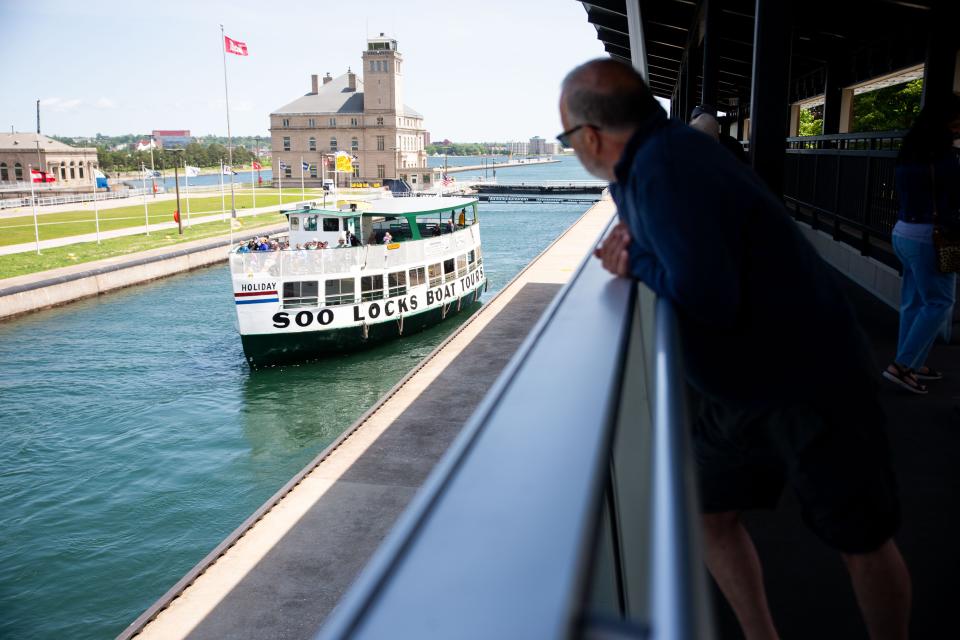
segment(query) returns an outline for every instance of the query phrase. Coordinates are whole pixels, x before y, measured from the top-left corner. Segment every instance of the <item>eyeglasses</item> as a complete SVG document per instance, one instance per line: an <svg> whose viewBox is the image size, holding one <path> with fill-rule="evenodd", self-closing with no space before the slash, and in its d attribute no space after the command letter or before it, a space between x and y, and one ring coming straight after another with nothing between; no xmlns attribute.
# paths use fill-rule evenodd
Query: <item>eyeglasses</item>
<svg viewBox="0 0 960 640"><path fill-rule="evenodd" d="M572 128L557 135L556 138L563 147L571 147L570 136L582 128L589 127L597 129L593 124L583 123Z"/></svg>

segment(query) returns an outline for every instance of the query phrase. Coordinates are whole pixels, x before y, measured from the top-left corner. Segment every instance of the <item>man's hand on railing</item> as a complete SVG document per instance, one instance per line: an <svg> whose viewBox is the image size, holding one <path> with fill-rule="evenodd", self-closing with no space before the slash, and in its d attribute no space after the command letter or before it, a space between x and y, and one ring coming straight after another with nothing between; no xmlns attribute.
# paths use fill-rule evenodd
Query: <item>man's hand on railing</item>
<svg viewBox="0 0 960 640"><path fill-rule="evenodd" d="M629 273L629 258L628 247L632 239L627 226L623 222L619 222L602 242L594 251L594 255L601 260L604 269L617 276L628 277Z"/></svg>

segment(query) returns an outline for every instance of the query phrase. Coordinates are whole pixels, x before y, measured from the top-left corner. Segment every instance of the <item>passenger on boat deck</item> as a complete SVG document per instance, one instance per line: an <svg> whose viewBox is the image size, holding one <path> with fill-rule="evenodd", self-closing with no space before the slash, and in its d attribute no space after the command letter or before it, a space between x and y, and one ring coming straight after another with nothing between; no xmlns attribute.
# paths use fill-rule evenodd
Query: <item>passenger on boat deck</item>
<svg viewBox="0 0 960 640"><path fill-rule="evenodd" d="M392 236L389 231L384 232L383 240L383 244L390 244L393 240Z"/></svg>
<svg viewBox="0 0 960 640"><path fill-rule="evenodd" d="M237 250L237 253L249 253L250 249L247 244L240 244L240 245Z"/></svg>
<svg viewBox="0 0 960 640"><path fill-rule="evenodd" d="M269 241L269 236L265 236L259 239L258 251L266 251L270 250Z"/></svg>
<svg viewBox="0 0 960 640"><path fill-rule="evenodd" d="M466 213L465 209L466 208L462 209L459 215L458 223L460 227L465 227L466 217L465 218Z"/></svg>

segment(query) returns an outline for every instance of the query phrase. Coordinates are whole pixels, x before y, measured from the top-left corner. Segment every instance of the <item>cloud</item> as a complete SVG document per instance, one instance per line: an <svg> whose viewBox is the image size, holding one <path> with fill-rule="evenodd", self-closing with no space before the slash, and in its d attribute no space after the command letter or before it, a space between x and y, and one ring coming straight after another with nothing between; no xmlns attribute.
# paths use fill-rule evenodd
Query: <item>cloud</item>
<svg viewBox="0 0 960 640"><path fill-rule="evenodd" d="M40 99L40 106L56 112L65 112L72 111L79 107L83 101L75 98L67 99L56 97L49 98Z"/></svg>
<svg viewBox="0 0 960 640"><path fill-rule="evenodd" d="M109 98L105 97L101 97L93 104L99 109L114 109L118 107L115 101Z"/></svg>

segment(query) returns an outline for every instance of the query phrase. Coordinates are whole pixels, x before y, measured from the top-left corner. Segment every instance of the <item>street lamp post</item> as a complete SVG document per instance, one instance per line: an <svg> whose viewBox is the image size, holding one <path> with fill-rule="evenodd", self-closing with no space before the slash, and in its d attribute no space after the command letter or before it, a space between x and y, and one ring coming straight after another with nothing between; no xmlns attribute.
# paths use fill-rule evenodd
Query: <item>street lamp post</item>
<svg viewBox="0 0 960 640"><path fill-rule="evenodd" d="M260 164L260 153L259 155L260 147L260 137L259 135L255 137L256 143L256 161L259 166ZM262 179L260 174L260 170L258 167L257 172L257 183L262 185Z"/></svg>
<svg viewBox="0 0 960 640"><path fill-rule="evenodd" d="M180 199L179 186L178 167L178 163L176 160L177 155L174 155L175 193L176 191L176 220L178 224L178 229L179 235L183 235L183 230L182 217L180 213ZM184 149L181 148L177 149L170 149L171 152L175 153L184 151Z"/></svg>
<svg viewBox="0 0 960 640"><path fill-rule="evenodd" d="M154 137L155 136L151 135L149 149L150 147L151 167L151 182L152 186L153 196L155 198L157 193L155 175L153 172L155 172L154 155Z"/></svg>

